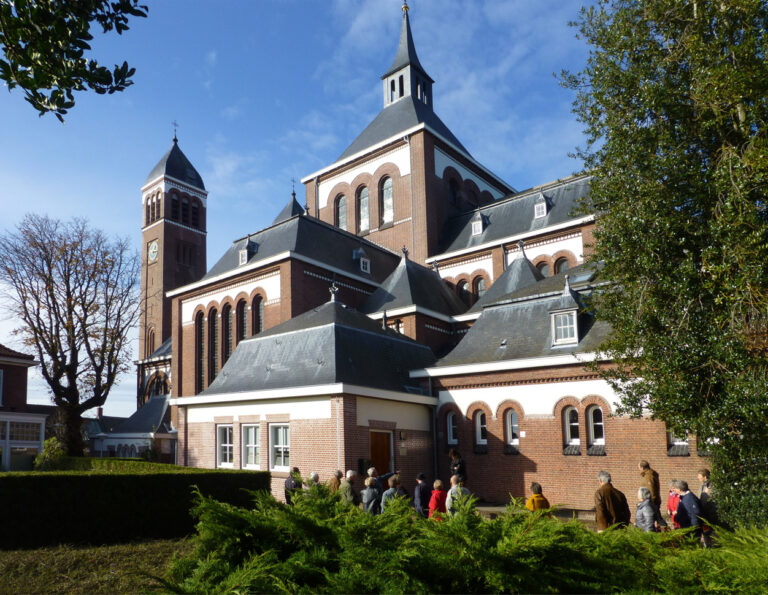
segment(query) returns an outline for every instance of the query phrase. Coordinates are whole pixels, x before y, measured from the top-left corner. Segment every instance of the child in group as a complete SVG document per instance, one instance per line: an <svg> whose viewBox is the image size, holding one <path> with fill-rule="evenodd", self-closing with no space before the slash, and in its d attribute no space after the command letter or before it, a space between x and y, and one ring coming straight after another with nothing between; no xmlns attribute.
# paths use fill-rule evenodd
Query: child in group
<svg viewBox="0 0 768 595"><path fill-rule="evenodd" d="M673 486L677 482L674 479L669 482L669 491L666 505L666 509L673 528L679 530L680 526L675 517L680 499L679 495Z"/></svg>
<svg viewBox="0 0 768 595"><path fill-rule="evenodd" d="M433 489L429 504L429 518L433 518L436 513L446 514L446 503L447 493L444 489L444 484L440 479L436 479L433 484Z"/></svg>

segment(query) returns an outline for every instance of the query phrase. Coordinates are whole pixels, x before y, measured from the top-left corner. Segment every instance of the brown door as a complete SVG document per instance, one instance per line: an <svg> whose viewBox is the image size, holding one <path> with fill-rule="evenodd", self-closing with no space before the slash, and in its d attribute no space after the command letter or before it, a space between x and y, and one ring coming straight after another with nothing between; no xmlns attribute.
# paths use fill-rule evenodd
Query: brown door
<svg viewBox="0 0 768 595"><path fill-rule="evenodd" d="M380 475L390 471L391 451L391 432L370 431L370 452L371 466L375 468Z"/></svg>

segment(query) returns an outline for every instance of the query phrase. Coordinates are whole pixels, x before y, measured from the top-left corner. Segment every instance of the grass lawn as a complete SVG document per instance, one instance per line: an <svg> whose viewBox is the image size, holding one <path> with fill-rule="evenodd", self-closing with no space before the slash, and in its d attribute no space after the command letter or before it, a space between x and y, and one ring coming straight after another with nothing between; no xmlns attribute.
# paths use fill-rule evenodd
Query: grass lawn
<svg viewBox="0 0 768 595"><path fill-rule="evenodd" d="M163 576L174 553L185 554L192 549L190 540L158 540L138 543L88 547L63 546L24 550L0 551L0 593L65 593L70 594L89 593L126 593L147 592L155 582L146 575Z"/></svg>

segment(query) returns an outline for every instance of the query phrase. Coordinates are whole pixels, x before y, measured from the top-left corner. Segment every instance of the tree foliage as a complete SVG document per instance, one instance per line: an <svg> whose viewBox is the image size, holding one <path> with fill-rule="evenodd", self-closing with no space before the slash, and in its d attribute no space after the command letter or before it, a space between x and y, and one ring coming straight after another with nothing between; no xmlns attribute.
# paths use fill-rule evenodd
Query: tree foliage
<svg viewBox="0 0 768 595"><path fill-rule="evenodd" d="M0 79L7 83L9 90L17 86L23 89L27 100L42 115L52 111L60 121L75 102L73 92L89 88L100 94L119 92L132 84L131 78L136 70L126 63L116 65L112 71L86 56L85 52L91 49L88 42L94 37L89 31L93 22L101 26L104 33L114 30L120 35L127 30L129 17L146 17L147 7L139 4L137 0L1 0L0 5L0 45L4 58L0 57Z"/></svg>
<svg viewBox="0 0 768 595"><path fill-rule="evenodd" d="M613 331L604 349L618 364L610 376L622 395L623 411L638 415L647 409L678 433L693 433L709 441L719 467L736 465L746 473L768 455L768 117L768 5L762 0L602 0L581 12L577 28L591 47L587 66L580 74L564 73L564 84L578 91L575 111L588 132L589 144L580 154L593 175L590 207L597 211L594 259L605 261L604 277L616 283L594 303L598 315L612 324ZM720 484L720 490L731 490L733 485ZM762 478L764 495L768 478Z"/></svg>
<svg viewBox="0 0 768 595"><path fill-rule="evenodd" d="M11 310L21 325L17 331L29 346L33 346L40 361L42 374L50 389L53 401L60 408L65 424L64 441L69 454L82 454L81 415L86 410L103 405L118 375L131 370L131 354L128 333L137 321L139 310L137 282L140 269L139 257L124 239L111 240L101 232L90 228L85 220L77 219L65 223L45 216L27 215L15 229L0 236L0 280L5 284Z"/></svg>

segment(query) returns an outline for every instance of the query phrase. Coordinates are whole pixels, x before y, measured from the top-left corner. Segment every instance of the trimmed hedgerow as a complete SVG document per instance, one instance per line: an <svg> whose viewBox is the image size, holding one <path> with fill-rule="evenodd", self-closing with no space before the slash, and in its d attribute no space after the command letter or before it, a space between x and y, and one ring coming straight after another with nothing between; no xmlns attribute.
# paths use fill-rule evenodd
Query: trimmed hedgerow
<svg viewBox="0 0 768 595"><path fill-rule="evenodd" d="M194 532L194 520L190 512L195 503L192 492L196 489L206 496L239 506L250 506L253 491L270 490L270 475L266 472L188 469L166 465L165 473L147 462L125 461L140 466L135 472L116 472L123 462L116 462L111 471L65 471L46 473L0 473L0 549L38 547L63 543L82 544L98 544L119 543L143 539L180 537Z"/></svg>
<svg viewBox="0 0 768 595"><path fill-rule="evenodd" d="M317 592L392 593L413 592L472 593L503 592L580 592L720 591L761 592L768 581L766 558L768 530L757 530L721 534L718 548L703 551L686 531L652 535L634 529L612 530L598 534L576 521L564 523L541 512L533 514L510 505L506 514L492 520L484 519L465 505L456 516L439 522L418 518L405 501L394 501L382 515L375 516L347 507L322 486L297 494L292 508L265 494L255 495L255 506L245 510L201 495L194 513L199 520L194 552L175 561L166 577L166 587L173 592Z"/></svg>

